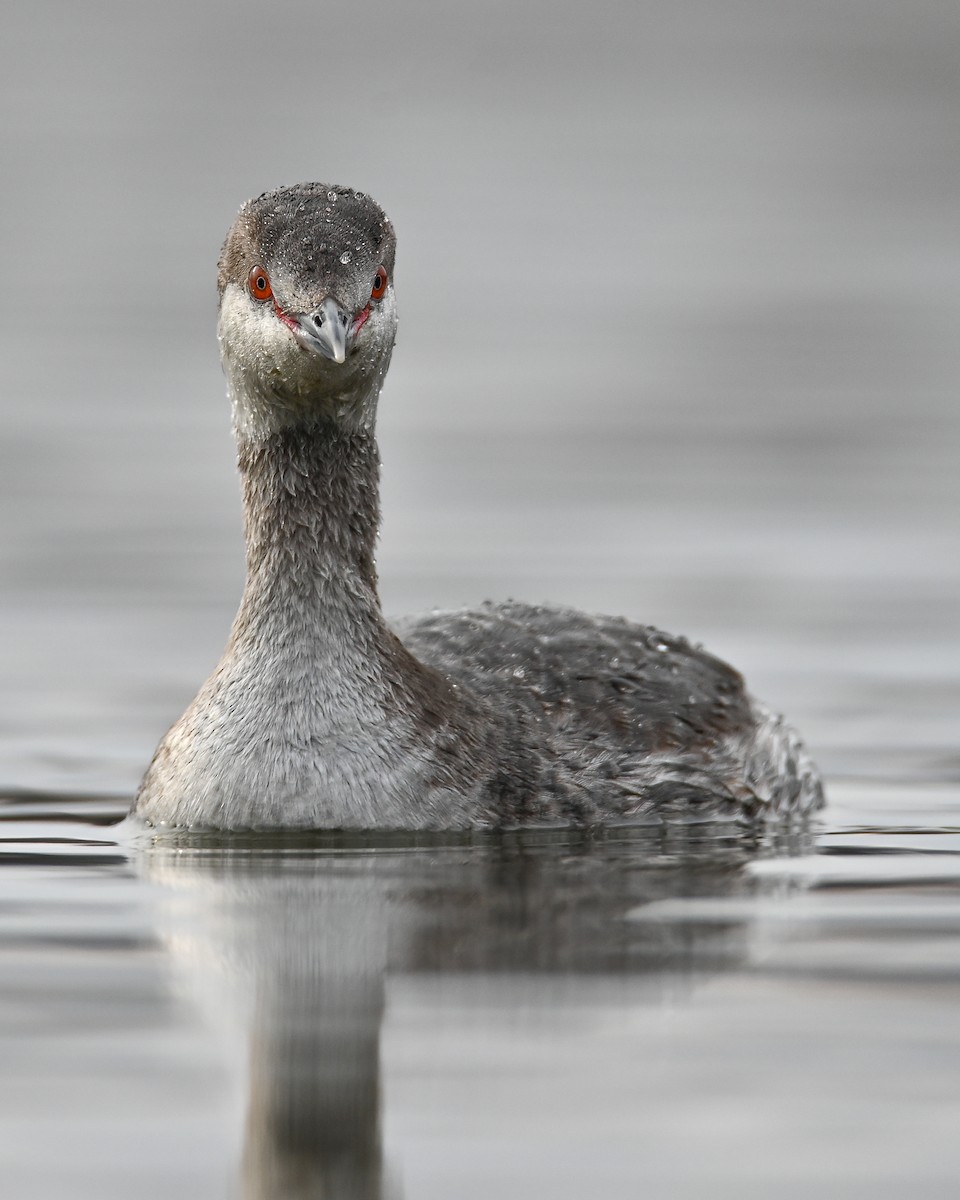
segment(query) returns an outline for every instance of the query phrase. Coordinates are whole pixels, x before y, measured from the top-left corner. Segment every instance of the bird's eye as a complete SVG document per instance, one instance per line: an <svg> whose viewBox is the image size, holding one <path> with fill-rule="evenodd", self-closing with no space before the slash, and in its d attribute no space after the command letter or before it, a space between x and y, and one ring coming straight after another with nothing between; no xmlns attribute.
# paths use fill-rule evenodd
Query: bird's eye
<svg viewBox="0 0 960 1200"><path fill-rule="evenodd" d="M374 277L371 294L372 298L378 300L382 298L386 290L388 279L386 268L382 265L378 267Z"/></svg>
<svg viewBox="0 0 960 1200"><path fill-rule="evenodd" d="M251 270L248 277L248 285L251 295L259 301L269 300L273 295L269 277L265 269L259 265L255 265Z"/></svg>

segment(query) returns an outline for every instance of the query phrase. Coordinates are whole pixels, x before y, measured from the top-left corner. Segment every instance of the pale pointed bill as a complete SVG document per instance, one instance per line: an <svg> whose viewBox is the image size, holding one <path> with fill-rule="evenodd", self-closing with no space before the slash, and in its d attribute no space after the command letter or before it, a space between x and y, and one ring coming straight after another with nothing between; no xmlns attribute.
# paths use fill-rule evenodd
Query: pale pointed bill
<svg viewBox="0 0 960 1200"><path fill-rule="evenodd" d="M310 313L296 316L292 331L297 341L304 349L320 355L340 365L345 361L351 324L351 319L332 298L328 297L319 307Z"/></svg>

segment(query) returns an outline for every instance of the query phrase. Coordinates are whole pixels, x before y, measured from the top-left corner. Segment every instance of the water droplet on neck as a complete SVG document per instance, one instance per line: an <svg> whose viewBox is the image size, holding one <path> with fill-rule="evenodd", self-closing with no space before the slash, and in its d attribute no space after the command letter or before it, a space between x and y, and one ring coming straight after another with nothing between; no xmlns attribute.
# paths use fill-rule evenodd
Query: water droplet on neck
<svg viewBox="0 0 960 1200"><path fill-rule="evenodd" d="M352 260L352 253L349 251L344 251L339 258L340 263L345 265L349 264Z"/></svg>

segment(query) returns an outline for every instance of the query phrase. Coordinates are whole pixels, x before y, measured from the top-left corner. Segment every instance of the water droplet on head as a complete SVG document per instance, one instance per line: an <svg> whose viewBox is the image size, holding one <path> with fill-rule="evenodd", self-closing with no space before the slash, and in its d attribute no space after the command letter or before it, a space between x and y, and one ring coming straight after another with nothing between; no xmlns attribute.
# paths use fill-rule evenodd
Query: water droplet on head
<svg viewBox="0 0 960 1200"><path fill-rule="evenodd" d="M327 192L327 199L332 202L336 201L338 197L336 192L332 190Z"/></svg>
<svg viewBox="0 0 960 1200"><path fill-rule="evenodd" d="M344 251L340 256L339 260L341 264L348 265L352 260L352 253L349 251Z"/></svg>

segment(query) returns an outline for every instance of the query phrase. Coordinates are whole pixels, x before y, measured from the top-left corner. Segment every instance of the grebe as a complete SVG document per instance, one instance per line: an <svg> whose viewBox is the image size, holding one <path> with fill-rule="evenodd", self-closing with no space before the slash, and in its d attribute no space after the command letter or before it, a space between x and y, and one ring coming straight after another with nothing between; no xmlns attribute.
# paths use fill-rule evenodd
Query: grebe
<svg viewBox="0 0 960 1200"><path fill-rule="evenodd" d="M555 823L589 824L663 817L752 819L809 812L823 802L819 774L792 730L748 695L738 672L685 640L625 620L512 602L412 618L389 627L381 610L373 555L379 517L376 408L395 340L394 230L375 201L351 189L312 182L263 194L244 205L226 238L219 262L219 340L232 406L245 513L247 581L229 641L217 668L159 745L132 808L148 825L221 829L449 829Z"/></svg>

